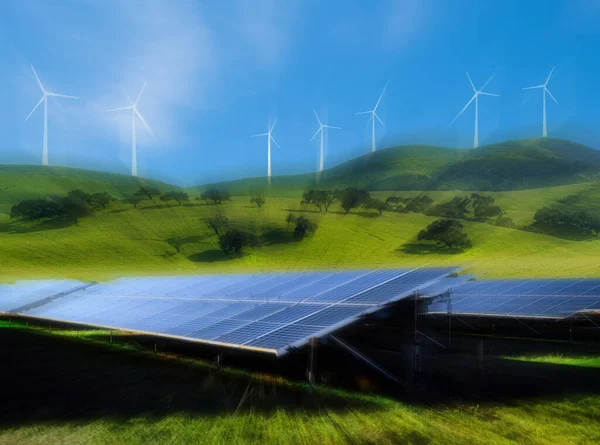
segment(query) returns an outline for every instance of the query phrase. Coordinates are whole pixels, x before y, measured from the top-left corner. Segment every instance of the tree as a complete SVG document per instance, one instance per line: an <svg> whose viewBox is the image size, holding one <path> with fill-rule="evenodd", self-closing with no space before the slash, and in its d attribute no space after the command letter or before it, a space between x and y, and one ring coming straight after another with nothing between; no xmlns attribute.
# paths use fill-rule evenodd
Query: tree
<svg viewBox="0 0 600 445"><path fill-rule="evenodd" d="M206 219L205 218L205 222L215 233L215 235L219 236L223 230L223 229L227 227L229 223L229 221L222 213L218 213Z"/></svg>
<svg viewBox="0 0 600 445"><path fill-rule="evenodd" d="M494 223L494 225L501 227L516 229L518 227L517 226L511 218L506 216L502 215L498 216Z"/></svg>
<svg viewBox="0 0 600 445"><path fill-rule="evenodd" d="M463 232L463 225L459 221L447 219L434 221L425 229L420 231L418 235L418 241L434 241L440 246L445 246L451 249L454 248L468 248L472 246L471 242L468 238L467 234Z"/></svg>
<svg viewBox="0 0 600 445"><path fill-rule="evenodd" d="M340 201L340 205L344 210L347 215L352 208L356 208L363 204L370 196L368 192L364 190L360 189L352 188L347 188L342 190L337 190L335 193L336 198Z"/></svg>
<svg viewBox="0 0 600 445"><path fill-rule="evenodd" d="M256 241L254 236L246 232L242 231L238 229L230 229L224 234L219 237L219 244L222 251L227 254L232 253L237 253L244 247L253 245Z"/></svg>
<svg viewBox="0 0 600 445"><path fill-rule="evenodd" d="M11 207L10 213L10 217L14 219L21 219L29 221L48 218L55 218L62 215L62 208L60 203L55 201L44 199L33 199L31 200L25 200Z"/></svg>
<svg viewBox="0 0 600 445"><path fill-rule="evenodd" d="M148 186L140 186L140 188L135 194L136 196L140 196L145 197L150 200L152 201L154 196L158 196L162 194L161 193L157 188L155 188Z"/></svg>
<svg viewBox="0 0 600 445"><path fill-rule="evenodd" d="M472 200L468 197L460 197L456 196L451 201L437 205L427 213L428 215L454 219L467 219L467 214L470 212L468 207Z"/></svg>
<svg viewBox="0 0 600 445"><path fill-rule="evenodd" d="M214 188L205 190L201 195L200 200L205 200L207 204L218 205L222 204L224 200L225 201L230 201L231 199L230 193L226 190L221 190Z"/></svg>
<svg viewBox="0 0 600 445"><path fill-rule="evenodd" d="M434 202L432 198L426 195L421 195L413 198L409 198L406 202L405 210L409 212L420 213L425 213L431 206Z"/></svg>
<svg viewBox="0 0 600 445"><path fill-rule="evenodd" d="M95 193L90 196L90 204L94 207L102 207L104 210L114 199L114 198L106 192L97 192L99 193Z"/></svg>
<svg viewBox="0 0 600 445"><path fill-rule="evenodd" d="M314 205L321 211L325 210L327 212L331 204L336 200L335 193L330 190L309 190L303 193L302 198L301 204L310 204Z"/></svg>
<svg viewBox="0 0 600 445"><path fill-rule="evenodd" d="M286 222L289 228L289 224L294 223L296 223L297 218L294 214L290 213L289 213L286 218Z"/></svg>
<svg viewBox="0 0 600 445"><path fill-rule="evenodd" d="M305 237L308 233L315 233L317 229L317 224L310 220L304 216L300 216L295 220L296 224L294 231L295 236L301 239Z"/></svg>
<svg viewBox="0 0 600 445"><path fill-rule="evenodd" d="M145 199L140 196L133 196L123 200L124 203L129 204L134 206L134 208L137 208L137 205Z"/></svg>
<svg viewBox="0 0 600 445"><path fill-rule="evenodd" d="M395 210L399 209L401 205L406 203L410 201L410 198L406 198L393 196L391 196L387 198L385 202L391 207Z"/></svg>
<svg viewBox="0 0 600 445"><path fill-rule="evenodd" d="M169 191L160 197L161 201L176 201L180 206L182 201L186 201L190 200L188 194L182 191Z"/></svg>
<svg viewBox="0 0 600 445"><path fill-rule="evenodd" d="M80 198L75 196L67 196L60 199L61 211L62 216L73 220L77 222L79 218L83 217L88 216L92 213L92 208L87 202Z"/></svg>
<svg viewBox="0 0 600 445"><path fill-rule="evenodd" d="M370 198L366 200L366 201L363 205L364 208L377 210L380 216L382 215L384 211L389 211L390 207L387 202L384 202L378 199L374 198Z"/></svg>
<svg viewBox="0 0 600 445"><path fill-rule="evenodd" d="M598 236L600 233L600 214L591 209L576 207L572 207L562 204L558 204L551 207L545 207L538 210L534 216L534 222L530 227L530 229L551 235L569 237L574 235L579 236Z"/></svg>
<svg viewBox="0 0 600 445"><path fill-rule="evenodd" d="M90 205L92 204L92 195L79 189L75 189L73 190L72 190L67 193L67 197L80 200Z"/></svg>
<svg viewBox="0 0 600 445"><path fill-rule="evenodd" d="M253 197L250 202L253 203L255 203L259 208L266 203L266 200L264 198L260 197Z"/></svg>
<svg viewBox="0 0 600 445"><path fill-rule="evenodd" d="M477 193L472 193L471 196L474 213L474 217L477 219L482 219L501 216L502 211L499 206L494 205L495 200L492 196L486 195L481 195Z"/></svg>

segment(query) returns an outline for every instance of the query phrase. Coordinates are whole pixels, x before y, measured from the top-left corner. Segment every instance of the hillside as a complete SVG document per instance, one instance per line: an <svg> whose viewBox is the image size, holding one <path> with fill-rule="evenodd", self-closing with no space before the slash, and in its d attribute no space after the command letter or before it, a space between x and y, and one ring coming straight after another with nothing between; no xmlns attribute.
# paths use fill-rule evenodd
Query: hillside
<svg viewBox="0 0 600 445"><path fill-rule="evenodd" d="M585 182L600 177L600 151L583 145L560 139L542 138L505 142L481 147L477 149L455 149L418 145L394 147L367 154L326 170L321 175L319 186L324 188L359 187L373 191L382 190L408 191L413 190L476 190L487 191L520 190ZM299 192L316 184L316 173L273 177L267 194L273 196L298 196ZM209 187L227 188L234 195L250 195L252 191L266 188L266 178L248 178L238 180L189 188L193 194Z"/></svg>
<svg viewBox="0 0 600 445"><path fill-rule="evenodd" d="M96 192L105 191L115 197L121 198L132 195L142 185L149 185L163 190L178 188L159 181L119 174L63 167L50 167L19 165L0 165L0 214L9 212L11 206L22 200L66 194L70 190L79 189L89 192Z"/></svg>
<svg viewBox="0 0 600 445"><path fill-rule="evenodd" d="M431 265L462 265L479 277L597 276L600 240L573 241L476 222L464 222L465 230L474 243L473 248L464 252L451 254L442 249L417 244L417 233L437 218L413 213L387 213L382 216L358 208L345 216L338 206L333 206L328 213L320 213L301 205L298 198L267 198L267 203L260 209L250 203L248 197L233 197L232 202L219 206L219 210L236 226L261 236L262 245L238 255L226 256L219 249L218 238L203 221L217 212L217 207L194 201L181 204L146 201L136 209L128 205L118 204L82 219L76 224L52 224L16 222L0 218L0 281L28 277L66 277L82 279L103 279L130 274L166 274L274 270ZM535 210L563 198L594 188L593 183L531 190L493 193L499 205L519 224L531 223ZM314 237L296 243L289 235L290 229L285 220L290 212L307 216L319 224ZM446 200L458 193L439 191L430 194L437 203Z"/></svg>

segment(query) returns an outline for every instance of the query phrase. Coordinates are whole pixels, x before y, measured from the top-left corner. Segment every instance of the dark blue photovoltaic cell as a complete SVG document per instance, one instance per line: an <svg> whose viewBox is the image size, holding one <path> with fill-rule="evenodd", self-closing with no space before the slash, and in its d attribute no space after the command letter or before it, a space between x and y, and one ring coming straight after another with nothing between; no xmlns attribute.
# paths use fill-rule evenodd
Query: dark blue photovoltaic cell
<svg viewBox="0 0 600 445"><path fill-rule="evenodd" d="M37 282L14 286L0 285L0 302L10 310L16 307L23 308L23 315L97 326L172 336L208 342L218 342L240 347L262 348L278 354L284 353L287 347L306 343L310 337L338 329L392 301L412 295L415 291L426 288L456 270L449 268L428 269L396 269L371 271L361 270L352 271L217 275L120 279L109 283L95 284L85 290L79 289L47 299L49 293L83 284L76 282ZM32 307L22 305L33 300L43 302Z"/></svg>
<svg viewBox="0 0 600 445"><path fill-rule="evenodd" d="M297 324L325 327L333 325L349 318L358 316L360 314L365 312L365 306L345 306L335 305L323 309L300 320Z"/></svg>
<svg viewBox="0 0 600 445"><path fill-rule="evenodd" d="M283 327L263 336L246 343L247 346L279 349L303 340L310 337L318 332L317 328L310 326L298 325L296 324Z"/></svg>
<svg viewBox="0 0 600 445"><path fill-rule="evenodd" d="M0 312L8 312L16 308L37 302L53 295L68 291L83 285L84 283L72 280L41 280L39 281L19 281L12 285L0 285Z"/></svg>

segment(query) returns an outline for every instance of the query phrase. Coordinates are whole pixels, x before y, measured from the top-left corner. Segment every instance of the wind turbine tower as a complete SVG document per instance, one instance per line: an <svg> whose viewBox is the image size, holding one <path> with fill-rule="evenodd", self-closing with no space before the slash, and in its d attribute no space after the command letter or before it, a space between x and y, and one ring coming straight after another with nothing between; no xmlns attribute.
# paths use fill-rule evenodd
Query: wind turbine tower
<svg viewBox="0 0 600 445"><path fill-rule="evenodd" d="M370 122L372 126L372 152L376 152L375 129L375 117L385 128L385 125L376 112L389 83L389 80L388 80L375 106L372 110L363 112L355 113L356 115L363 114L371 114L369 119L367 122L367 126Z"/></svg>
<svg viewBox="0 0 600 445"><path fill-rule="evenodd" d="M324 128L333 129L342 129L339 127L326 125L321 122L317 112L313 109L314 113L319 125L319 128L310 140L310 143L320 132L320 153L319 168L319 172L322 172L324 168Z"/></svg>
<svg viewBox="0 0 600 445"><path fill-rule="evenodd" d="M38 84L42 92L42 96L36 105L26 118L25 121L27 121L30 117L40 105L43 101L44 105L44 121L43 144L42 161L42 165L47 166L48 164L48 111L47 109L48 97L57 97L73 99L78 99L78 97L59 94L47 91L43 86L32 64L31 67L36 78Z"/></svg>
<svg viewBox="0 0 600 445"><path fill-rule="evenodd" d="M554 66L551 71L544 84L540 85L523 88L523 90L532 89L537 89L541 88L543 91L543 126L542 137L547 137L546 111L546 93L554 100L556 104L558 104L557 100L553 96L548 89L547 86L555 68Z"/></svg>
<svg viewBox="0 0 600 445"><path fill-rule="evenodd" d="M268 127L268 132L251 136L252 137L267 136L267 170L268 184L271 184L271 141L278 147L280 148L279 144L275 140L272 136L272 132L276 124L278 118L276 118L272 125L273 126Z"/></svg>
<svg viewBox="0 0 600 445"><path fill-rule="evenodd" d="M126 94L128 99L131 104L130 106L123 107L107 110L107 112L110 112L126 110L131 110L132 114L132 173L131 173L134 177L138 175L137 168L137 159L136 136L136 117L139 118L149 132L152 137L156 140L156 139L151 129L138 110L137 106L141 98L147 82L145 82L135 102L132 102L130 97Z"/></svg>
<svg viewBox="0 0 600 445"><path fill-rule="evenodd" d="M466 72L467 77L472 88L474 93L470 100L451 122L450 126L456 121L461 114L463 114L473 101L475 101L475 118L474 141L474 148L477 148L479 146L478 123L478 98L480 95L493 96L498 97L498 94L487 93L483 91L488 84L494 76L492 75L485 83L480 89L476 89L474 84L470 77L468 72Z"/></svg>

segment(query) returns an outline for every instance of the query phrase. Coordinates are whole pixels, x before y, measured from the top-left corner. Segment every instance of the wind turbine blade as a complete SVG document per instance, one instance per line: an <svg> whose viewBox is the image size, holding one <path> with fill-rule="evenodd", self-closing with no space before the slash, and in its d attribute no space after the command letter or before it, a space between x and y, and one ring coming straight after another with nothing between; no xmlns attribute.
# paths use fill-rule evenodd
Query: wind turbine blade
<svg viewBox="0 0 600 445"><path fill-rule="evenodd" d="M373 110L368 111L355 113L355 115L370 114L374 113L373 112Z"/></svg>
<svg viewBox="0 0 600 445"><path fill-rule="evenodd" d="M75 99L79 99L79 97L72 96L59 94L55 93L48 92L47 94L48 96L57 97L66 98Z"/></svg>
<svg viewBox="0 0 600 445"><path fill-rule="evenodd" d="M273 143L279 148L281 148L274 138L273 137L269 135L270 138Z"/></svg>
<svg viewBox="0 0 600 445"><path fill-rule="evenodd" d="M385 127L385 125L378 115L375 113L373 113L373 114L384 127Z"/></svg>
<svg viewBox="0 0 600 445"><path fill-rule="evenodd" d="M268 133L263 133L261 134L257 134L250 136L253 137L267 136L270 134Z"/></svg>
<svg viewBox="0 0 600 445"><path fill-rule="evenodd" d="M131 97L130 97L125 89L126 88L121 87L121 88L127 99L130 104L133 105L133 101L132 101Z"/></svg>
<svg viewBox="0 0 600 445"><path fill-rule="evenodd" d="M472 97L462 110L460 111L452 121L449 126L450 126L457 120L460 115L464 113L465 109L466 110L476 97L477 95L477 93L472 96Z"/></svg>
<svg viewBox="0 0 600 445"><path fill-rule="evenodd" d="M319 128L313 136L309 141L309 142L313 142L311 141L318 135L320 131L322 131L323 126L322 128L322 126L320 127Z"/></svg>
<svg viewBox="0 0 600 445"><path fill-rule="evenodd" d="M269 133L271 133L275 126L277 122L278 118L276 118L274 122L270 128L269 131Z"/></svg>
<svg viewBox="0 0 600 445"><path fill-rule="evenodd" d="M373 110L374 113L378 107L379 104L382 99L383 96L388 86L391 79L390 77L387 82L376 104Z"/></svg>
<svg viewBox="0 0 600 445"><path fill-rule="evenodd" d="M313 107L313 111L319 124L319 126L320 126L324 125L322 124L318 115L314 108Z"/></svg>
<svg viewBox="0 0 600 445"><path fill-rule="evenodd" d="M370 117L365 125L365 128L370 124L372 119L374 119L373 115L375 114L371 112L371 116Z"/></svg>
<svg viewBox="0 0 600 445"><path fill-rule="evenodd" d="M111 112L125 110L129 110L133 109L133 106L126 106L128 107L123 107L117 108L106 110L106 112Z"/></svg>
<svg viewBox="0 0 600 445"><path fill-rule="evenodd" d="M42 92L45 93L45 90L33 66L34 65L30 65L35 76L39 86Z"/></svg>
<svg viewBox="0 0 600 445"><path fill-rule="evenodd" d="M145 81L141 90L134 104L135 105L137 105L142 96L143 93L146 86L147 82Z"/></svg>
<svg viewBox="0 0 600 445"><path fill-rule="evenodd" d="M554 97L546 87L545 90L548 94L555 102L557 104L558 104L557 100Z"/></svg>
<svg viewBox="0 0 600 445"><path fill-rule="evenodd" d="M555 68L554 66L553 66L551 71L544 85L547 85L552 75Z"/></svg>
<svg viewBox="0 0 600 445"><path fill-rule="evenodd" d="M543 85L536 85L538 86L533 86L522 88L524 90L533 89L542 88L545 86Z"/></svg>
<svg viewBox="0 0 600 445"><path fill-rule="evenodd" d="M35 111L43 101L45 98L45 96L42 96L42 97L33 109L26 118L25 120L26 122L29 118Z"/></svg>
<svg viewBox="0 0 600 445"><path fill-rule="evenodd" d="M484 84L480 90L480 92L484 90L485 88L493 78L495 74L492 74Z"/></svg>
<svg viewBox="0 0 600 445"><path fill-rule="evenodd" d="M150 127L136 108L134 106L134 111L137 116L142 122L149 132L154 140L157 141L157 140L151 128Z"/></svg>
<svg viewBox="0 0 600 445"><path fill-rule="evenodd" d="M483 95L499 97L500 95L498 94L482 92L480 92L477 94Z"/></svg>
<svg viewBox="0 0 600 445"><path fill-rule="evenodd" d="M336 129L340 129L340 130L343 128L335 126L323 125L324 128Z"/></svg>
<svg viewBox="0 0 600 445"><path fill-rule="evenodd" d="M470 77L469 73L466 70L466 74L469 81L471 85L474 92L476 92L477 91L471 78Z"/></svg>

